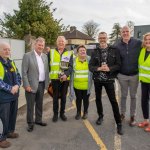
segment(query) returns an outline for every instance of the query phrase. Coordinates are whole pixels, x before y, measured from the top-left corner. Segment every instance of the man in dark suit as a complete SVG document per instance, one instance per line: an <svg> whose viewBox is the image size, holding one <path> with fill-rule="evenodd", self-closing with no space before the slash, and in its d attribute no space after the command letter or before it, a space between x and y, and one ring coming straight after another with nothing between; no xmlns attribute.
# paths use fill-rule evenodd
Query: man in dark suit
<svg viewBox="0 0 150 150"><path fill-rule="evenodd" d="M48 62L46 54L42 53L43 50L45 46L45 40L42 38L40 37L35 40L34 49L34 50L25 54L24 55L22 65L22 72L23 86L25 90L25 94L27 103L27 120L28 126L27 130L30 132L33 130L34 126L34 121L33 117L34 111L34 104L35 106L35 124L43 126L46 126L47 124L43 122L42 121L42 114L43 108L42 110L43 102L44 89L47 89L49 82L49 75Z"/></svg>

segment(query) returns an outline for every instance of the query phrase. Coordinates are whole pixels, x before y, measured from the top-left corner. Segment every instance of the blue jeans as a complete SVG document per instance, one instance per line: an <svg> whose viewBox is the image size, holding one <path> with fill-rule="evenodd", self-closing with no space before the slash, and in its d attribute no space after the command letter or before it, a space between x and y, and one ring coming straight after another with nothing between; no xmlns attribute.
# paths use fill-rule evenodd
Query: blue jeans
<svg viewBox="0 0 150 150"><path fill-rule="evenodd" d="M0 141L2 141L6 139L8 134L9 133L14 132L16 123L17 112L18 108L18 99L15 100L7 103L0 103L0 119L2 123L2 125L1 129L3 129L2 133L0 133Z"/></svg>

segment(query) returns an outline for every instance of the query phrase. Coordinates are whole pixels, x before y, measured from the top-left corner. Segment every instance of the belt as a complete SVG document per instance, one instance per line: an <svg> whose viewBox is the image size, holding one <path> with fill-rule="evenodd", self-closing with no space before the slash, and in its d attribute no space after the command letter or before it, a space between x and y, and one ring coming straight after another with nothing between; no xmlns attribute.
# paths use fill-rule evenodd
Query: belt
<svg viewBox="0 0 150 150"><path fill-rule="evenodd" d="M46 82L44 81L39 81L39 84Z"/></svg>
<svg viewBox="0 0 150 150"><path fill-rule="evenodd" d="M137 73L127 74L121 73L120 74L128 76L133 76L139 74Z"/></svg>

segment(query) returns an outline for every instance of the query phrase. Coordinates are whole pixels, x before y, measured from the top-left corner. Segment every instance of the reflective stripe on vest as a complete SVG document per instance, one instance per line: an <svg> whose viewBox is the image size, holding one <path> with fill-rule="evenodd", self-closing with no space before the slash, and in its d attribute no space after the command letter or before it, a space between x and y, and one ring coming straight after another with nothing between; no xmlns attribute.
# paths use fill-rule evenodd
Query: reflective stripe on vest
<svg viewBox="0 0 150 150"><path fill-rule="evenodd" d="M50 75L49 73L50 79L58 79L59 78L59 74L61 73L60 65L61 57L58 51L54 49L51 49L50 54ZM62 56L66 56L70 58L72 54L72 51L67 51L63 53ZM69 77L66 79L68 80L71 78Z"/></svg>
<svg viewBox="0 0 150 150"><path fill-rule="evenodd" d="M145 56L146 50L145 48L141 48L143 49L141 50L138 62L139 64L139 80L145 82L146 83L150 83L150 55L145 59L147 60L144 60Z"/></svg>
<svg viewBox="0 0 150 150"><path fill-rule="evenodd" d="M83 90L87 90L88 88L88 62L86 61L82 63L79 61L78 57L76 57L73 65L74 67L74 87L77 89Z"/></svg>
<svg viewBox="0 0 150 150"><path fill-rule="evenodd" d="M0 63L0 79L3 80L5 75L5 71L3 66L1 62ZM15 71L16 73L17 70L15 65L13 61L11 63L13 68Z"/></svg>

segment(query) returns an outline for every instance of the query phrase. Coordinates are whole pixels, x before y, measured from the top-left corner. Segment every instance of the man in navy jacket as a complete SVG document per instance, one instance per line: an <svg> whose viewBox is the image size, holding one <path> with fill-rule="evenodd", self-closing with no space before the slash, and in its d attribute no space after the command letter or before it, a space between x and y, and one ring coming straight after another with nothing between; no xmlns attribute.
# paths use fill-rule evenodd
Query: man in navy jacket
<svg viewBox="0 0 150 150"><path fill-rule="evenodd" d="M16 118L17 114L18 104L19 88L21 84L21 78L17 68L16 67L13 61L9 59L10 55L10 45L7 43L4 42L0 43L0 121L2 125L2 130L0 134L0 147L2 148L6 148L10 146L12 144L5 139L8 138L16 138L20 135L19 134L14 132L15 130Z"/></svg>
<svg viewBox="0 0 150 150"><path fill-rule="evenodd" d="M122 121L125 117L126 109L126 101L128 93L128 89L130 93L131 102L130 103L130 120L129 125L131 126L135 126L136 124L135 118L136 112L136 96L138 84L138 59L141 48L141 43L143 43L139 40L131 37L130 32L130 30L128 26L124 26L121 30L121 37L122 37L121 41L117 42L115 45L118 50L119 50L121 58L121 67L119 75L118 73L118 78L121 88L121 113Z"/></svg>

